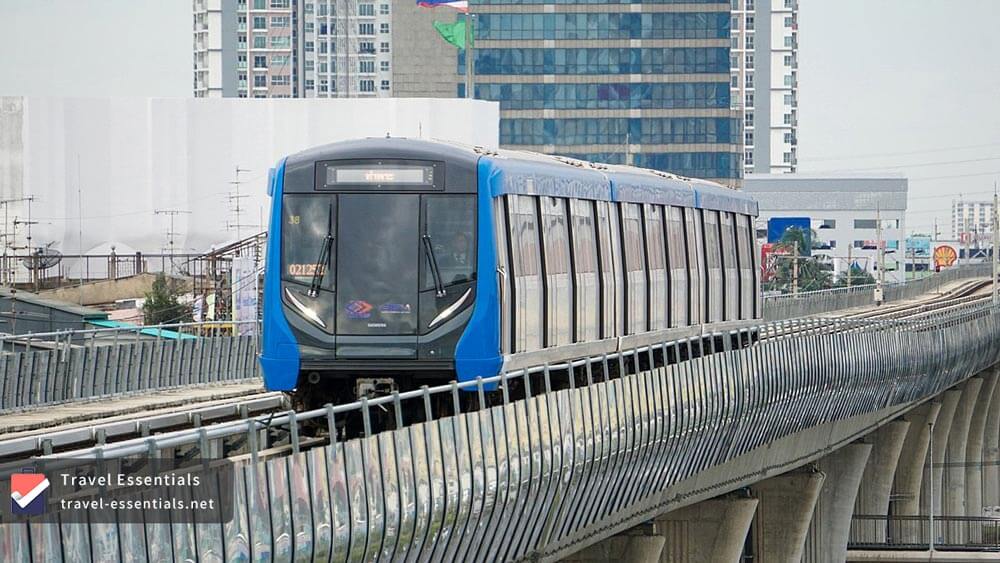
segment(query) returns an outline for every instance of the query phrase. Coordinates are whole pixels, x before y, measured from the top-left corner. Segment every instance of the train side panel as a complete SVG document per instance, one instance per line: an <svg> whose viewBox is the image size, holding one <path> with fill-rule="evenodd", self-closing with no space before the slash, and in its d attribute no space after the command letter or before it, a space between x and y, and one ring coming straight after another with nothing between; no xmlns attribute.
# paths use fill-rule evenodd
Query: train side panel
<svg viewBox="0 0 1000 563"><path fill-rule="evenodd" d="M498 374L502 364L500 349L500 312L497 265L497 250L495 236L491 182L494 176L500 173L488 158L480 158L478 164L477 221L478 237L476 296L471 319L457 345L455 355L455 364L458 380L463 381L473 380L477 377L490 377Z"/></svg>
<svg viewBox="0 0 1000 563"><path fill-rule="evenodd" d="M297 342L284 313L280 294L282 209L282 202L285 162L283 159L276 168L269 190L272 200L264 283L263 346L260 359L266 389L273 391L291 391L296 387L300 366L300 354Z"/></svg>

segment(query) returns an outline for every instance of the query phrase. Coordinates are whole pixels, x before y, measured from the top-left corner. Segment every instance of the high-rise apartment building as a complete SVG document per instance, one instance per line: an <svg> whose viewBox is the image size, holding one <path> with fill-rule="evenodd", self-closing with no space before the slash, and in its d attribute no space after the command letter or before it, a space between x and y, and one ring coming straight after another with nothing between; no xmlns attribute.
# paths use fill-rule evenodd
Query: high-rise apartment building
<svg viewBox="0 0 1000 563"><path fill-rule="evenodd" d="M782 173L795 172L797 163L798 49L798 0L731 0L732 17L731 26L731 96L733 107L742 112L744 128L744 173Z"/></svg>
<svg viewBox="0 0 1000 563"><path fill-rule="evenodd" d="M968 237L971 242L978 241L988 235L992 235L992 225L993 201L972 201L954 200L952 204L952 222L951 226L953 239L965 241Z"/></svg>
<svg viewBox="0 0 1000 563"><path fill-rule="evenodd" d="M653 2L565 0L554 2L499 0L473 0L469 5L475 21L475 70L473 77L475 98L498 101L501 109L500 142L504 146L611 163L626 163L736 185L743 174L743 116L731 101L731 0L701 0L697 2ZM194 0L195 92L197 96L328 96L465 97L465 51L445 41L434 27L464 17L451 8L423 8L414 0Z"/></svg>
<svg viewBox="0 0 1000 563"><path fill-rule="evenodd" d="M369 97L391 95L391 0L193 0L194 68L194 95L200 97Z"/></svg>

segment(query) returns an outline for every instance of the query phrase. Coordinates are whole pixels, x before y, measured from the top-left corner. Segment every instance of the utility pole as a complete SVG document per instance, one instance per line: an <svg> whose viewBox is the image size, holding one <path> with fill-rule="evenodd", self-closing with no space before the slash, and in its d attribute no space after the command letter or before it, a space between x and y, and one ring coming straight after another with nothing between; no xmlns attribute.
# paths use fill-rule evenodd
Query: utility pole
<svg viewBox="0 0 1000 563"><path fill-rule="evenodd" d="M631 151L631 143L630 130L627 130L626 133L625 158L625 166L633 166L633 157Z"/></svg>
<svg viewBox="0 0 1000 563"><path fill-rule="evenodd" d="M998 286L997 279L1000 272L1000 255L998 255L998 249L1000 249L1000 218L998 218L998 199L1000 199L997 192L997 184L995 181L994 188L993 206L991 215L992 221L992 235L993 240L992 251L992 300L995 306L998 301Z"/></svg>
<svg viewBox="0 0 1000 563"><path fill-rule="evenodd" d="M466 99L474 99L474 89L475 85L474 72L475 60L473 43L474 39L473 27L474 27L475 16L470 12L466 12L465 16L465 87Z"/></svg>
<svg viewBox="0 0 1000 563"><path fill-rule="evenodd" d="M929 541L929 551L934 552L935 543L934 534L934 496L933 485L934 481L933 466L933 434L934 424L932 422L928 424L929 441L928 454L929 458L928 465L928 479L929 489L928 500L929 508L928 513L929 531L928 535Z"/></svg>
<svg viewBox="0 0 1000 563"><path fill-rule="evenodd" d="M876 240L878 261L877 259L878 275L876 280L875 297L875 304L880 306L883 302L884 274L885 269L884 258L884 249L882 237L882 226L880 212L880 206L877 206L876 213Z"/></svg>
<svg viewBox="0 0 1000 563"><path fill-rule="evenodd" d="M84 268L82 261L86 260L83 256L83 229L82 225L83 221L82 200L82 184L80 160L79 152L77 155L77 167L78 177L77 181L78 209L78 252L80 256L79 260L81 261L80 266L78 290L78 296L79 304L83 305Z"/></svg>
<svg viewBox="0 0 1000 563"><path fill-rule="evenodd" d="M31 205L34 200L33 196L26 199L28 204L27 209L28 220L22 221L16 218L13 223L15 240L16 240L17 225L27 225L26 247L22 247L30 254L31 272L32 282L36 293L39 289L39 284L38 257L33 253L31 240L32 242L31 226L39 222L32 220ZM13 247L15 250L20 247Z"/></svg>
<svg viewBox="0 0 1000 563"><path fill-rule="evenodd" d="M793 252L792 275L792 291L793 295L798 293L799 270L798 259L799 251L798 242L796 239L793 243Z"/></svg>
<svg viewBox="0 0 1000 563"><path fill-rule="evenodd" d="M237 240L242 240L242 227L241 220L243 208L241 202L242 199L249 196L240 192L241 185L246 182L240 180L240 174L251 170L241 168L237 165L235 169L235 180L228 182L233 186L233 190L228 195L234 220L226 226L236 231L237 236Z"/></svg>
<svg viewBox="0 0 1000 563"><path fill-rule="evenodd" d="M168 251L171 261L171 275L173 272L174 242L174 238L177 233L174 228L175 216L182 214L189 214L192 212L187 210L167 209L153 211L155 215L165 215L169 217L169 229L166 234L168 238Z"/></svg>
<svg viewBox="0 0 1000 563"><path fill-rule="evenodd" d="M4 285L13 285L14 270L10 263L12 259L8 254L8 251L14 251L16 255L16 217L14 224L11 224L9 216L9 208L11 204L25 202L30 202L34 200L34 196L29 196L25 197L0 200L0 206L3 206L4 212L4 224L2 236L4 240L3 249L3 254L2 279Z"/></svg>
<svg viewBox="0 0 1000 563"><path fill-rule="evenodd" d="M848 248L847 261L847 265L846 284L848 288L851 287L852 279L852 271L853 267L852 256L853 245L849 245Z"/></svg>

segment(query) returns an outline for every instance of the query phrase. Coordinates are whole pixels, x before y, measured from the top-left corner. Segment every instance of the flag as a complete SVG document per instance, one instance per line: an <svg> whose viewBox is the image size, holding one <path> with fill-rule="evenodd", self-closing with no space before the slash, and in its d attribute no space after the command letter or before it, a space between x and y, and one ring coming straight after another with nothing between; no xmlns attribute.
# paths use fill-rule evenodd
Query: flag
<svg viewBox="0 0 1000 563"><path fill-rule="evenodd" d="M453 23L448 23L436 21L432 24L444 40L460 49L465 49L466 45L466 25L465 21L460 21Z"/></svg>
<svg viewBox="0 0 1000 563"><path fill-rule="evenodd" d="M417 0L417 4L422 7L433 8L441 6L445 6L453 8L466 13L468 12L468 0Z"/></svg>

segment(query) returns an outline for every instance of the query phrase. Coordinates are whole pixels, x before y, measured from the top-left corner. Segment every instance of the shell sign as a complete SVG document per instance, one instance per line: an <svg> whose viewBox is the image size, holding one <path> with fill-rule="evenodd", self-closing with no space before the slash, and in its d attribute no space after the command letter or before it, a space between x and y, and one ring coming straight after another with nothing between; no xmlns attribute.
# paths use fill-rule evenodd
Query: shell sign
<svg viewBox="0 0 1000 563"><path fill-rule="evenodd" d="M952 266L957 261L957 252L952 246L946 245L942 245L935 248L933 254L934 266L938 269Z"/></svg>

